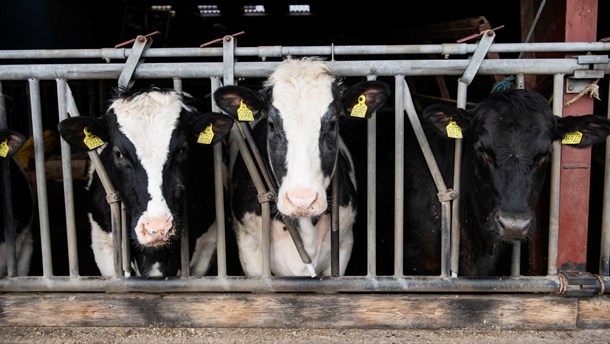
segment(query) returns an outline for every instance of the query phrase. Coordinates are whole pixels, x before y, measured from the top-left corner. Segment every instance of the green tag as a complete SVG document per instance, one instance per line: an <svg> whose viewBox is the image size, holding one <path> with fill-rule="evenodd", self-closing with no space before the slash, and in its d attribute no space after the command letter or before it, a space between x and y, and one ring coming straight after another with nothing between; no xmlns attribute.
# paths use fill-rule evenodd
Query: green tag
<svg viewBox="0 0 610 344"><path fill-rule="evenodd" d="M462 133L461 129L457 123L453 120L450 120L450 121L446 127L447 135L450 138L462 138Z"/></svg>
<svg viewBox="0 0 610 344"><path fill-rule="evenodd" d="M4 140L4 141L0 143L0 157L6 158L8 155L10 149L7 143L7 139Z"/></svg>
<svg viewBox="0 0 610 344"><path fill-rule="evenodd" d="M358 104L354 105L350 114L352 117L365 118L366 113L367 111L367 107L365 103L366 99L365 95L360 95L358 98Z"/></svg>
<svg viewBox="0 0 610 344"><path fill-rule="evenodd" d="M98 136L90 132L88 128L86 126L83 130L85 137L83 141L87 147L91 150L92 150L103 145L105 143Z"/></svg>
<svg viewBox="0 0 610 344"><path fill-rule="evenodd" d="M581 141L583 135L581 131L576 131L574 132L566 133L563 137L561 143L564 144L579 144Z"/></svg>
<svg viewBox="0 0 610 344"><path fill-rule="evenodd" d="M243 101L244 100L240 100L240 106L237 111L239 121L254 121L253 113L246 105Z"/></svg>
<svg viewBox="0 0 610 344"><path fill-rule="evenodd" d="M214 133L212 127L212 123L211 123L202 131L201 131L198 137L197 143L204 144L209 144L211 143L214 136Z"/></svg>

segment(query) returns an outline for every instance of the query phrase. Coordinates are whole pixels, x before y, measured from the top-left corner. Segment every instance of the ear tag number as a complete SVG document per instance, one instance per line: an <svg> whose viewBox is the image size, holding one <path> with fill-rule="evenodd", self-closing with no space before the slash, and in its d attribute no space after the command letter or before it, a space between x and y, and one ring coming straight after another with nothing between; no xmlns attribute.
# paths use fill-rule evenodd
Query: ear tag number
<svg viewBox="0 0 610 344"><path fill-rule="evenodd" d="M202 144L211 144L214 134L212 127L212 123L211 123L202 131L201 131L198 137L197 143Z"/></svg>
<svg viewBox="0 0 610 344"><path fill-rule="evenodd" d="M450 120L450 121L446 127L447 135L450 138L462 138L462 131L460 127L454 120Z"/></svg>
<svg viewBox="0 0 610 344"><path fill-rule="evenodd" d="M563 137L561 143L564 144L579 144L581 141L583 135L582 132L578 131L573 131L575 132L566 133Z"/></svg>
<svg viewBox="0 0 610 344"><path fill-rule="evenodd" d="M351 112L350 116L355 117L361 118L365 118L366 113L367 111L367 107L365 103L366 99L365 95L360 95L358 98L358 104L354 105Z"/></svg>
<svg viewBox="0 0 610 344"><path fill-rule="evenodd" d="M83 132L85 135L85 137L83 141L87 147L91 150L92 150L103 145L105 143L98 136L94 134L89 131L88 127L83 128Z"/></svg>
<svg viewBox="0 0 610 344"><path fill-rule="evenodd" d="M7 143L7 139L4 140L4 141L0 143L0 157L6 158L8 155L10 149Z"/></svg>
<svg viewBox="0 0 610 344"><path fill-rule="evenodd" d="M246 105L243 101L243 100L244 99L240 100L240 106L237 111L239 121L254 121L253 113Z"/></svg>

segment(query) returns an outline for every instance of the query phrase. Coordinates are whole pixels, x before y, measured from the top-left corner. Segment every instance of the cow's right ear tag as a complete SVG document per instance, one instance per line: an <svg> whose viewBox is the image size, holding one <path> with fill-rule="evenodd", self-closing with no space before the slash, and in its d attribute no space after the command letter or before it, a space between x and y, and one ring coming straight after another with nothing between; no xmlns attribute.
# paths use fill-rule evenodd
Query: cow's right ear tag
<svg viewBox="0 0 610 344"><path fill-rule="evenodd" d="M578 130L573 132L567 133L563 136L561 143L564 144L578 144L581 142L583 134L579 131Z"/></svg>
<svg viewBox="0 0 610 344"><path fill-rule="evenodd" d="M367 107L365 103L366 99L365 95L360 95L358 98L358 104L354 105L351 112L350 116L355 117L361 118L365 118L366 113L367 111Z"/></svg>
<svg viewBox="0 0 610 344"><path fill-rule="evenodd" d="M462 138L462 132L461 128L454 120L450 120L447 126L446 125L447 136L450 138Z"/></svg>
<svg viewBox="0 0 610 344"><path fill-rule="evenodd" d="M7 142L7 139L4 140L4 141L0 143L0 157L6 158L8 155L10 149Z"/></svg>
<svg viewBox="0 0 610 344"><path fill-rule="evenodd" d="M253 113L246 105L243 101L243 100L244 99L240 100L240 106L237 111L239 121L254 121Z"/></svg>
<svg viewBox="0 0 610 344"><path fill-rule="evenodd" d="M103 145L105 143L98 136L94 134L89 131L88 127L85 127L83 130L85 137L83 140L84 144L91 150L92 150Z"/></svg>
<svg viewBox="0 0 610 344"><path fill-rule="evenodd" d="M203 131L201 131L198 137L197 143L204 144L209 144L211 143L214 136L214 133L212 128L213 126L211 122Z"/></svg>

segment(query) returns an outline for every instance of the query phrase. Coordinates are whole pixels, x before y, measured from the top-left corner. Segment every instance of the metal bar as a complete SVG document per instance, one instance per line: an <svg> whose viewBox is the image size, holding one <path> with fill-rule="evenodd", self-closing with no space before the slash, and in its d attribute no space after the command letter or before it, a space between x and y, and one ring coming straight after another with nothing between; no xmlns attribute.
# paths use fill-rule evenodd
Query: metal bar
<svg viewBox="0 0 610 344"><path fill-rule="evenodd" d="M446 55L465 55L473 53L477 48L477 43L466 44L446 43L444 44L385 45L331 45L323 46L278 46L239 47L235 49L235 56L249 56L261 58L272 57L282 57L292 55L324 55L328 56L351 55L435 54ZM96 59L105 61L126 59L131 55L135 53L132 48L104 48L100 49L76 49L12 50L0 51L0 59L70 59L74 58L87 59ZM543 42L539 43L497 43L490 47L489 52L502 53L537 52L593 52L610 50L610 43L606 42ZM216 47L208 47L204 48L150 48L144 52L143 57L147 58L180 57L218 57L223 55L223 49Z"/></svg>
<svg viewBox="0 0 610 344"><path fill-rule="evenodd" d="M394 206L394 275L400 277L404 275L404 181L404 167L403 165L405 153L404 140L404 109L405 111L404 97L398 96L404 94L405 90L405 80L403 75L397 75L395 78L395 113L395 166L394 177L395 181Z"/></svg>
<svg viewBox="0 0 610 344"><path fill-rule="evenodd" d="M466 59L451 59L447 60L400 60L336 61L329 65L333 75L340 76L359 76L373 74L380 76L393 76L398 74L408 76L433 76L437 75L456 76L462 76L470 61ZM0 65L0 74L3 80L24 80L30 78L34 78L42 80L53 80L57 78L64 78L72 80L80 80L99 79L114 80L119 77L123 66L122 64L62 64L22 65ZM579 64L578 59L489 59L482 62L476 75L514 74L519 73L531 75L546 75L560 73L571 75L577 70L586 69L586 65ZM149 63L141 64L135 72L134 77L138 79L160 79L165 78L169 75L180 78L207 78L215 76L222 76L225 68L222 62L182 62L180 63ZM280 62L236 62L232 71L233 77L266 77ZM610 63L596 64L596 70L608 74L610 70Z"/></svg>
<svg viewBox="0 0 610 344"><path fill-rule="evenodd" d="M181 260L181 267L180 272L183 277L190 276L190 247L189 243L190 241L189 237L188 204L188 197L185 197L183 205L183 219L185 219L182 223L182 230L180 234ZM182 93L183 91L181 78L173 78L173 87L177 92Z"/></svg>
<svg viewBox="0 0 610 344"><path fill-rule="evenodd" d="M69 143L62 139L60 141L62 168L62 172L64 195L64 201L66 225L68 253L69 269L69 273L71 277L75 277L79 275L78 244L75 220L74 199L74 193L72 171L71 148ZM69 117L68 112L68 97L66 80L62 79L56 79L57 89L59 122Z"/></svg>
<svg viewBox="0 0 610 344"><path fill-rule="evenodd" d="M561 145L559 141L554 141L552 145L552 158L551 165L550 188L549 219L548 249L547 268L547 274L552 276L557 275L558 270L557 266L558 256L559 210L560 176L561 166ZM563 110L564 76L563 74L558 73L554 75L553 84L553 101L552 106L553 114L558 117L562 117Z"/></svg>
<svg viewBox="0 0 610 344"><path fill-rule="evenodd" d="M223 158L222 145L218 144L213 147L214 170L215 202L216 221L215 221L217 233L217 276L224 279L227 275L226 246L226 237L224 199L223 172ZM221 85L219 78L215 77L210 79L211 85L211 93L213 94ZM212 111L219 112L222 110L212 101Z"/></svg>
<svg viewBox="0 0 610 344"><path fill-rule="evenodd" d="M53 271L50 232L48 209L47 194L45 163L43 139L40 83L38 79L31 78L28 80L30 95L30 103L32 118L32 130L33 134L36 178L39 217L43 271L43 276L47 278L53 276Z"/></svg>
<svg viewBox="0 0 610 344"><path fill-rule="evenodd" d="M600 246L599 269L599 274L603 276L610 276L610 138L606 138L605 163L605 168L603 190L603 201L602 212L601 231ZM608 109L606 110L610 110L610 102L607 103ZM607 111L608 118L610 118L610 111ZM606 99L610 99L610 88L609 91L609 97Z"/></svg>
<svg viewBox="0 0 610 344"><path fill-rule="evenodd" d="M459 196L452 201L451 210L451 276L456 278L459 274L459 259L461 230L460 219L461 221L460 206L460 198ZM461 188L462 144L463 144L462 139L455 138L454 158L453 191L459 195ZM467 95L467 84L461 78L458 83L457 98L457 108L466 109Z"/></svg>
<svg viewBox="0 0 610 344"><path fill-rule="evenodd" d="M339 245L340 241L339 224L339 174L337 166L339 164L336 162L335 168L335 172L332 179L332 204L331 227L331 276L336 277L340 276L340 268Z"/></svg>
<svg viewBox="0 0 610 344"><path fill-rule="evenodd" d="M520 275L520 268L521 246L521 242L519 241L515 241L512 245L512 249L511 270L511 276L515 277Z"/></svg>
<svg viewBox="0 0 610 344"><path fill-rule="evenodd" d="M377 116L373 115L367 122L367 198L367 276L374 277L377 273L376 266L377 262L376 241L376 219L377 211L376 184L377 176L376 172L377 164L377 153L376 149L377 143ZM377 76L369 75L366 80L375 80Z"/></svg>
<svg viewBox="0 0 610 344"><path fill-rule="evenodd" d="M446 277L450 275L451 253L450 230L450 199L456 199L457 195L454 191L449 192L444 181L441 173L433 154L416 111L408 85L405 80L403 87L404 87L404 95L403 93L405 107L409 120L413 128L416 137L436 186L441 204L441 276Z"/></svg>
<svg viewBox="0 0 610 344"><path fill-rule="evenodd" d="M162 279L150 279L139 277L119 279L92 277L75 279L56 277L45 279L31 277L9 278L0 278L0 289L4 292L42 292L46 291L61 292L149 292L153 293L190 292L311 292L356 292L379 293L397 292L406 293L502 293L506 292L525 293L560 293L561 283L559 276L535 276L480 278L445 278L434 276L406 276L402 277L390 276L372 278L349 276L312 279L307 277L285 278L287 277L259 278L230 277L224 278L208 276L200 278L169 277Z"/></svg>
<svg viewBox="0 0 610 344"><path fill-rule="evenodd" d="M150 46L152 42L152 38L147 38L139 34L135 40L131 52L125 63L124 67L118 79L118 86L125 88L130 88L135 81L133 78L134 73L139 64L143 61L142 55L146 48Z"/></svg>
<svg viewBox="0 0 610 344"><path fill-rule="evenodd" d="M5 244L6 248L5 254L7 265L7 276L16 276L17 272L15 240L15 233L12 200L12 195L10 179L10 163L8 159L12 159L12 157L8 157L7 159L0 159L0 167L1 192L3 204L3 214L4 224L3 222ZM2 85L0 82L0 129L7 129L7 121L5 101L5 97L2 89Z"/></svg>
<svg viewBox="0 0 610 344"><path fill-rule="evenodd" d="M121 203L120 227L121 231L121 252L122 272L125 277L131 277L131 257L130 240L128 231L129 231L127 220L127 211L123 202L119 202Z"/></svg>

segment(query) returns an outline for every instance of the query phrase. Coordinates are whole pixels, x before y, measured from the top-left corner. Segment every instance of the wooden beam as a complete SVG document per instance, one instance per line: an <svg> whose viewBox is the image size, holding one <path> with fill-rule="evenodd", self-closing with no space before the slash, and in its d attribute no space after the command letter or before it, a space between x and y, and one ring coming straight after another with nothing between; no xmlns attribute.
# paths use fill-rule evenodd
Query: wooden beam
<svg viewBox="0 0 610 344"><path fill-rule="evenodd" d="M0 327L26 326L31 327L174 327L211 328L235 327L288 328L322 328L451 329L467 328L474 329L507 329L564 330L581 328L607 328L610 324L610 299L602 296L584 300L553 295L525 294L321 294L284 293L272 294L228 293L183 293L161 294L121 293L6 293L0 297Z"/></svg>

